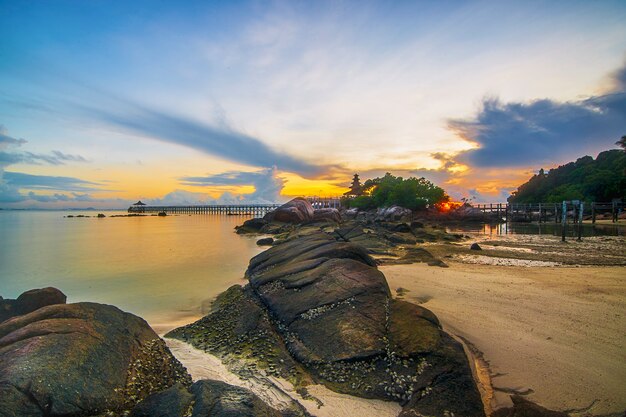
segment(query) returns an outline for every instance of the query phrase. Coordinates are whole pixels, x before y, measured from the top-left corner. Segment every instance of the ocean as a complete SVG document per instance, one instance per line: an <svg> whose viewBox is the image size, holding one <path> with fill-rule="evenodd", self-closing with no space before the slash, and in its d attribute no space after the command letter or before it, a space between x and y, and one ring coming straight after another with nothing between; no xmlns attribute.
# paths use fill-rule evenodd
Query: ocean
<svg viewBox="0 0 626 417"><path fill-rule="evenodd" d="M114 305L144 318L159 332L194 320L204 315L215 296L235 283L246 283L243 278L249 259L265 249L256 245L257 237L236 235L233 228L248 218L243 216L199 215L128 217L110 217L124 212L103 211L105 218L96 218L97 211L24 211L0 210L0 295L6 298L16 298L22 291L50 286L58 288L68 296L68 302L89 301ZM91 217L64 217L69 215L86 215Z"/></svg>

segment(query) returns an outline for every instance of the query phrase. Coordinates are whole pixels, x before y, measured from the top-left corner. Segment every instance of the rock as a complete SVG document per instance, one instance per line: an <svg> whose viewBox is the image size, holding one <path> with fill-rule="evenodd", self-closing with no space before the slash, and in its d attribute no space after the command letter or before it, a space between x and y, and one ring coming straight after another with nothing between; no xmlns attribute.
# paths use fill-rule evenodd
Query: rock
<svg viewBox="0 0 626 417"><path fill-rule="evenodd" d="M328 221L336 223L340 223L342 219L340 214L338 210L334 208L323 208L314 210L313 221Z"/></svg>
<svg viewBox="0 0 626 417"><path fill-rule="evenodd" d="M259 246L270 246L274 243L274 239L270 237L266 238L264 238L257 240L256 244Z"/></svg>
<svg viewBox="0 0 626 417"><path fill-rule="evenodd" d="M433 313L426 309L417 305L405 301L397 300L392 300L390 307L390 320L389 329L391 349L403 357L409 357L416 354L433 352L441 341L441 327L437 318Z"/></svg>
<svg viewBox="0 0 626 417"><path fill-rule="evenodd" d="M274 246L251 259L246 274L247 277L258 274L264 270L270 268L274 268L289 263L293 264L302 261L320 258L348 258L357 260L374 267L376 263L361 246L344 242L338 242L330 236L322 232L318 232L303 237L285 242Z"/></svg>
<svg viewBox="0 0 626 417"><path fill-rule="evenodd" d="M478 243L472 243L470 247L470 250L475 250L479 251L482 250L482 249Z"/></svg>
<svg viewBox="0 0 626 417"><path fill-rule="evenodd" d="M313 383L311 379L302 369L289 352L266 309L262 308L260 303L249 286L243 288L236 284L218 296L212 306L212 312L200 320L169 332L166 336L182 340L232 363L234 357L239 357L249 363L251 358L257 358L253 370L262 369L269 375L284 378L297 383ZM284 415L305 417L310 415L299 404L293 401L280 410ZM251 374L245 374L243 378L248 378Z"/></svg>
<svg viewBox="0 0 626 417"><path fill-rule="evenodd" d="M246 276L250 279L250 284L274 316L299 337L308 357L332 361L371 356L382 352L384 348L383 338L385 318L384 304L390 293L383 275L374 266L376 262L360 247L349 243L337 242L321 232L275 246L251 260ZM335 341L331 344L327 343L329 336Z"/></svg>
<svg viewBox="0 0 626 417"><path fill-rule="evenodd" d="M286 203L274 210L266 214L263 219L269 222L277 222L298 224L314 220L314 210L309 201L301 197L297 197Z"/></svg>
<svg viewBox="0 0 626 417"><path fill-rule="evenodd" d="M371 356L383 352L384 346L385 301L389 296L389 290L383 275L371 266L352 259L330 259L308 270L280 277L272 273L273 280L264 279L263 274L253 275L250 279L252 285L273 315L288 327L301 341L312 357L318 357L328 361L344 360ZM327 343L330 337L334 343Z"/></svg>
<svg viewBox="0 0 626 417"><path fill-rule="evenodd" d="M16 299L16 307L20 314L26 314L48 305L61 304L65 304L67 298L65 294L56 288L51 287L47 287L42 289L35 289L24 292Z"/></svg>
<svg viewBox="0 0 626 417"><path fill-rule="evenodd" d="M387 229L393 232L407 233L411 233L411 227L406 223L388 223L390 224L386 224Z"/></svg>
<svg viewBox="0 0 626 417"><path fill-rule="evenodd" d="M419 221L412 221L410 225L411 230L417 229L421 229L425 227L424 223Z"/></svg>
<svg viewBox="0 0 626 417"><path fill-rule="evenodd" d="M131 413L131 417L181 417L187 415L187 412L194 403L194 396L188 391L186 387L178 383L167 389L150 395L134 407ZM207 412L206 416L210 415Z"/></svg>
<svg viewBox="0 0 626 417"><path fill-rule="evenodd" d="M447 217L452 220L468 222L475 221L480 222L487 221L490 215L484 212L479 209L466 204L458 208L447 213Z"/></svg>
<svg viewBox="0 0 626 417"><path fill-rule="evenodd" d="M408 209L402 207L396 206L390 206L392 207L378 209L376 213L375 221L401 221L410 219L412 215L412 211Z"/></svg>
<svg viewBox="0 0 626 417"><path fill-rule="evenodd" d="M412 234L408 233L402 233L396 232L398 233L392 233L385 235L386 239L395 244L406 244L413 245L417 243L417 240Z"/></svg>
<svg viewBox="0 0 626 417"><path fill-rule="evenodd" d="M348 219L352 219L356 218L359 212L359 210L355 208L353 208L345 210L344 215L345 218Z"/></svg>
<svg viewBox="0 0 626 417"><path fill-rule="evenodd" d="M4 322L0 326L0 416L32 416L99 415L108 412L122 414L148 395L167 388L178 382L188 386L192 381L186 371L171 354L165 345L144 320L111 306L91 303L49 305Z"/></svg>
<svg viewBox="0 0 626 417"><path fill-rule="evenodd" d="M4 299L0 298L0 323L12 317L29 313L47 305L62 304L66 303L66 296L60 290L50 287L40 289L35 289L27 291L20 295L17 300Z"/></svg>
<svg viewBox="0 0 626 417"><path fill-rule="evenodd" d="M332 232L325 233L309 225L296 227L294 231L281 237L281 242L251 259L246 275L250 283L244 287L233 287L216 300L211 314L194 323L172 331L168 336L179 338L230 361L239 357L247 364L253 361L254 369L263 369L267 375L286 377L299 389L311 383L321 383L336 392L370 398L395 401L403 405L402 416L426 415L439 416L448 414L469 417L484 417L483 405L462 346L442 330L435 315L420 306L391 298L386 280L364 248L355 244L356 240L380 235L357 225L334 228ZM434 262L434 257L427 251L414 254Z"/></svg>
<svg viewBox="0 0 626 417"><path fill-rule="evenodd" d="M102 213L99 213L97 216L97 218L103 218L107 217Z"/></svg>
<svg viewBox="0 0 626 417"><path fill-rule="evenodd" d="M237 234L255 233L259 233L263 227L269 223L263 219L259 218L255 218L244 221L243 225L235 227Z"/></svg>
<svg viewBox="0 0 626 417"><path fill-rule="evenodd" d="M0 323L6 320L19 314L15 306L17 300L7 299L0 299Z"/></svg>
<svg viewBox="0 0 626 417"><path fill-rule="evenodd" d="M192 385L191 391L194 395L195 401L193 412L193 416L232 417L281 417L283 414L265 404L261 399L247 389L233 386L220 381L206 380L201 380Z"/></svg>

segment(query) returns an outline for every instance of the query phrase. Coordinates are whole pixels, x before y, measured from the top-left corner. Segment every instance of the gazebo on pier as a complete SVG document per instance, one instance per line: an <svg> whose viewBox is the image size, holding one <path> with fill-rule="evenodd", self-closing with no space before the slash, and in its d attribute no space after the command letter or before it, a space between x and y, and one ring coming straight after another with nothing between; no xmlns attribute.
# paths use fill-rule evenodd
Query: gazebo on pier
<svg viewBox="0 0 626 417"><path fill-rule="evenodd" d="M146 204L139 200L139 201L133 204L132 207L136 208L132 211L134 212L143 213L144 211L144 206L146 206Z"/></svg>

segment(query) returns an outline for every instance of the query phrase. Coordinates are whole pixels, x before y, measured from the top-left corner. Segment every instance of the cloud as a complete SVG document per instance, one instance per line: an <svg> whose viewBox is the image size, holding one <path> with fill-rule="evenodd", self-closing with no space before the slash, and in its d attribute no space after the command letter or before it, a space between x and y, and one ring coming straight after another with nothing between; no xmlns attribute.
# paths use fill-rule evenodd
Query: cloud
<svg viewBox="0 0 626 417"><path fill-rule="evenodd" d="M88 162L85 158L79 155L66 154L59 151L54 151L49 155L32 153L32 152L14 150L28 141L11 137L5 127L0 124L0 203L6 203L15 204L27 202L45 203L72 202L81 202L90 201L91 196L79 193L89 191L100 191L103 184L87 181L72 177L36 175L16 172L10 172L4 171L8 166L19 163L61 165L67 161L76 162ZM54 194L38 193L31 190L40 190L45 192L60 191ZM22 193L23 189L30 190L28 193ZM69 195L62 192L69 192Z"/></svg>
<svg viewBox="0 0 626 417"><path fill-rule="evenodd" d="M4 149L10 145L15 145L19 146L22 144L26 143L26 141L27 140L14 138L8 135L8 131L7 130L4 126L0 124L0 150Z"/></svg>
<svg viewBox="0 0 626 417"><path fill-rule="evenodd" d="M5 150L11 147L15 148L27 143L28 141L24 139L19 139L9 136L6 127L0 124L0 166L5 166L16 163L35 164L40 164L44 163L52 165L62 165L68 162L90 162L81 155L66 154L58 150L54 150L49 154L40 154L27 151L19 151L15 150L8 152Z"/></svg>
<svg viewBox="0 0 626 417"><path fill-rule="evenodd" d="M285 181L279 177L277 168L273 167L253 172L246 172L232 171L219 174L202 177L184 177L180 179L184 185L207 186L239 186L252 185L256 190L252 193L243 195L240 201L262 203L273 203L283 200L280 194L284 186Z"/></svg>
<svg viewBox="0 0 626 417"><path fill-rule="evenodd" d="M89 162L87 159L80 155L65 154L60 151L56 150L53 150L52 153L54 157L55 158L59 161L80 162Z"/></svg>
<svg viewBox="0 0 626 417"><path fill-rule="evenodd" d="M304 175L317 175L323 172L325 167L315 165L284 153L274 150L257 138L234 130L220 123L220 128L204 124L179 116L120 100L126 107L123 112L114 113L110 111L91 108L86 110L99 119L106 123L132 131L148 137L189 147L230 161L258 167L267 167L276 166L281 170L298 173Z"/></svg>
<svg viewBox="0 0 626 417"><path fill-rule="evenodd" d="M496 98L484 99L480 111L471 119L453 119L448 121L448 128L464 139L476 143L479 147L463 152L457 156L458 161L481 167L514 167L534 165L549 164L578 157L582 154L600 151L612 147L617 139L626 133L626 66L613 73L614 90L604 95L594 96L583 100L570 102L560 102L548 99L537 100L527 103L515 102L505 103Z"/></svg>
<svg viewBox="0 0 626 417"><path fill-rule="evenodd" d="M16 188L20 188L46 190L53 190L72 191L79 192L101 190L99 183L87 181L72 177L54 176L36 175L14 172L5 171L3 177L5 183Z"/></svg>

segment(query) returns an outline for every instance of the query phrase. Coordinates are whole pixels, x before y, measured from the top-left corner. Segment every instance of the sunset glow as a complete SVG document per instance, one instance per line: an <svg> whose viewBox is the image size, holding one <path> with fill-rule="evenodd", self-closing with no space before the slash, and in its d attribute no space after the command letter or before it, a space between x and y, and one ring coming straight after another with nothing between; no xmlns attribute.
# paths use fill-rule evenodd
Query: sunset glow
<svg viewBox="0 0 626 417"><path fill-rule="evenodd" d="M2 1L0 86L0 207L124 207L140 198L150 201L281 201L296 195L338 196L345 192L355 171L365 180L388 172L406 177L423 176L441 186L452 196L499 203L541 167L548 169L582 155L610 149L622 133L626 42L626 5L621 1L546 3L541 9L520 2L476 3L310 3L278 2L266 7L246 2L234 4L200 3L185 9L169 4L142 3L86 6L64 1L33 6Z"/></svg>

